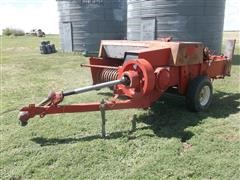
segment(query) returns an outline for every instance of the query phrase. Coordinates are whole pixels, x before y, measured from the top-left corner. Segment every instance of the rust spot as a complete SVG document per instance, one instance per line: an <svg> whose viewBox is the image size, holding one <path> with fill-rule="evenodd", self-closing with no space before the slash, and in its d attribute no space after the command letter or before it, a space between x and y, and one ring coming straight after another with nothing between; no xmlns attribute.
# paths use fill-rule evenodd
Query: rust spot
<svg viewBox="0 0 240 180"><path fill-rule="evenodd" d="M187 49L187 53L189 56L193 56L196 51L196 47L194 46L188 46Z"/></svg>

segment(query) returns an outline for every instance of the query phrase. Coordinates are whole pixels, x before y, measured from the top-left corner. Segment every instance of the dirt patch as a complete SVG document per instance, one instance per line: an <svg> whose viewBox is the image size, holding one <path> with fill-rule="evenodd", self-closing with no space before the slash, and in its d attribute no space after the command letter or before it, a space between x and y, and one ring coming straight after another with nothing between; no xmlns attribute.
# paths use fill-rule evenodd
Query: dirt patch
<svg viewBox="0 0 240 180"><path fill-rule="evenodd" d="M240 140L240 135L227 135L223 137L225 138L224 139L229 142L239 142Z"/></svg>
<svg viewBox="0 0 240 180"><path fill-rule="evenodd" d="M191 144L184 142L183 145L183 152L187 152L188 151L192 148L192 144Z"/></svg>
<svg viewBox="0 0 240 180"><path fill-rule="evenodd" d="M2 50L8 52L10 51L19 52L25 51L29 51L31 49L27 47L14 47L12 48L6 48Z"/></svg>

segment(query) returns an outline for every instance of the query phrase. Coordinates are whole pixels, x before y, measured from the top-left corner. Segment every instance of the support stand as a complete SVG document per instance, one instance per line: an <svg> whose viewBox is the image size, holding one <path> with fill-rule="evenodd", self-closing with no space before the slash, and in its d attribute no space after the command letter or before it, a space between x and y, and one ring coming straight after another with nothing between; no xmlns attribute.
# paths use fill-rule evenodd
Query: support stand
<svg viewBox="0 0 240 180"><path fill-rule="evenodd" d="M100 109L102 121L102 138L105 138L106 136L106 131L105 126L106 122L105 109L106 104L104 100L103 99L100 103L100 108L99 106Z"/></svg>
<svg viewBox="0 0 240 180"><path fill-rule="evenodd" d="M135 132L136 130L136 121L137 115L135 113L133 116L132 122L131 120L132 125L131 132Z"/></svg>

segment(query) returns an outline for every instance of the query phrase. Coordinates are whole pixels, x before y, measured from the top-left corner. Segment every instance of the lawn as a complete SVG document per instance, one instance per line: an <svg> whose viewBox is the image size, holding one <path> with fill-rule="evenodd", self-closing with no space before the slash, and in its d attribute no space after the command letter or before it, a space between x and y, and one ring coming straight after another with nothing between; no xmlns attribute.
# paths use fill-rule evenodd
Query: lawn
<svg viewBox="0 0 240 180"><path fill-rule="evenodd" d="M201 113L192 113L186 110L184 98L172 95L165 95L148 110L124 110L107 112L107 139L102 139L100 135L101 129L101 120L99 112L46 116L43 120L38 117L31 120L27 127L19 127L17 117L18 109L27 104L40 101L52 90L69 90L73 88L81 87L92 84L89 69L80 67L80 63L87 63L87 58L75 53L59 53L48 55L39 55L39 44L44 39L33 37L1 37L1 120L0 175L1 179L10 179L14 180L29 179L168 179L238 179L240 175L240 91L239 87L240 81L240 49L238 45L233 62L232 76L214 82L214 100L208 111ZM66 98L64 102L69 103L99 101L103 98L109 98L110 91L106 89L102 91L96 91L72 97ZM137 116L137 132L129 133L131 126L131 119L136 112ZM47 36L46 38L59 47L59 36ZM232 37L228 32L227 37Z"/></svg>

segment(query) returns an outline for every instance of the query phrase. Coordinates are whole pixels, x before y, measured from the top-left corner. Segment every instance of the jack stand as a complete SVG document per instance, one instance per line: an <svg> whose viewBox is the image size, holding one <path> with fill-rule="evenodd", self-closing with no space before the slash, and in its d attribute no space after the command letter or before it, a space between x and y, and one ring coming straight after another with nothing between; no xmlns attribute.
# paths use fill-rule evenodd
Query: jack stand
<svg viewBox="0 0 240 180"><path fill-rule="evenodd" d="M132 122L131 120L132 124L131 132L135 132L136 130L136 121L137 115L135 113L133 116Z"/></svg>
<svg viewBox="0 0 240 180"><path fill-rule="evenodd" d="M100 104L100 108L99 106L100 109L102 121L102 138L105 138L106 136L105 124L106 124L105 108L106 104L104 100L102 100Z"/></svg>

